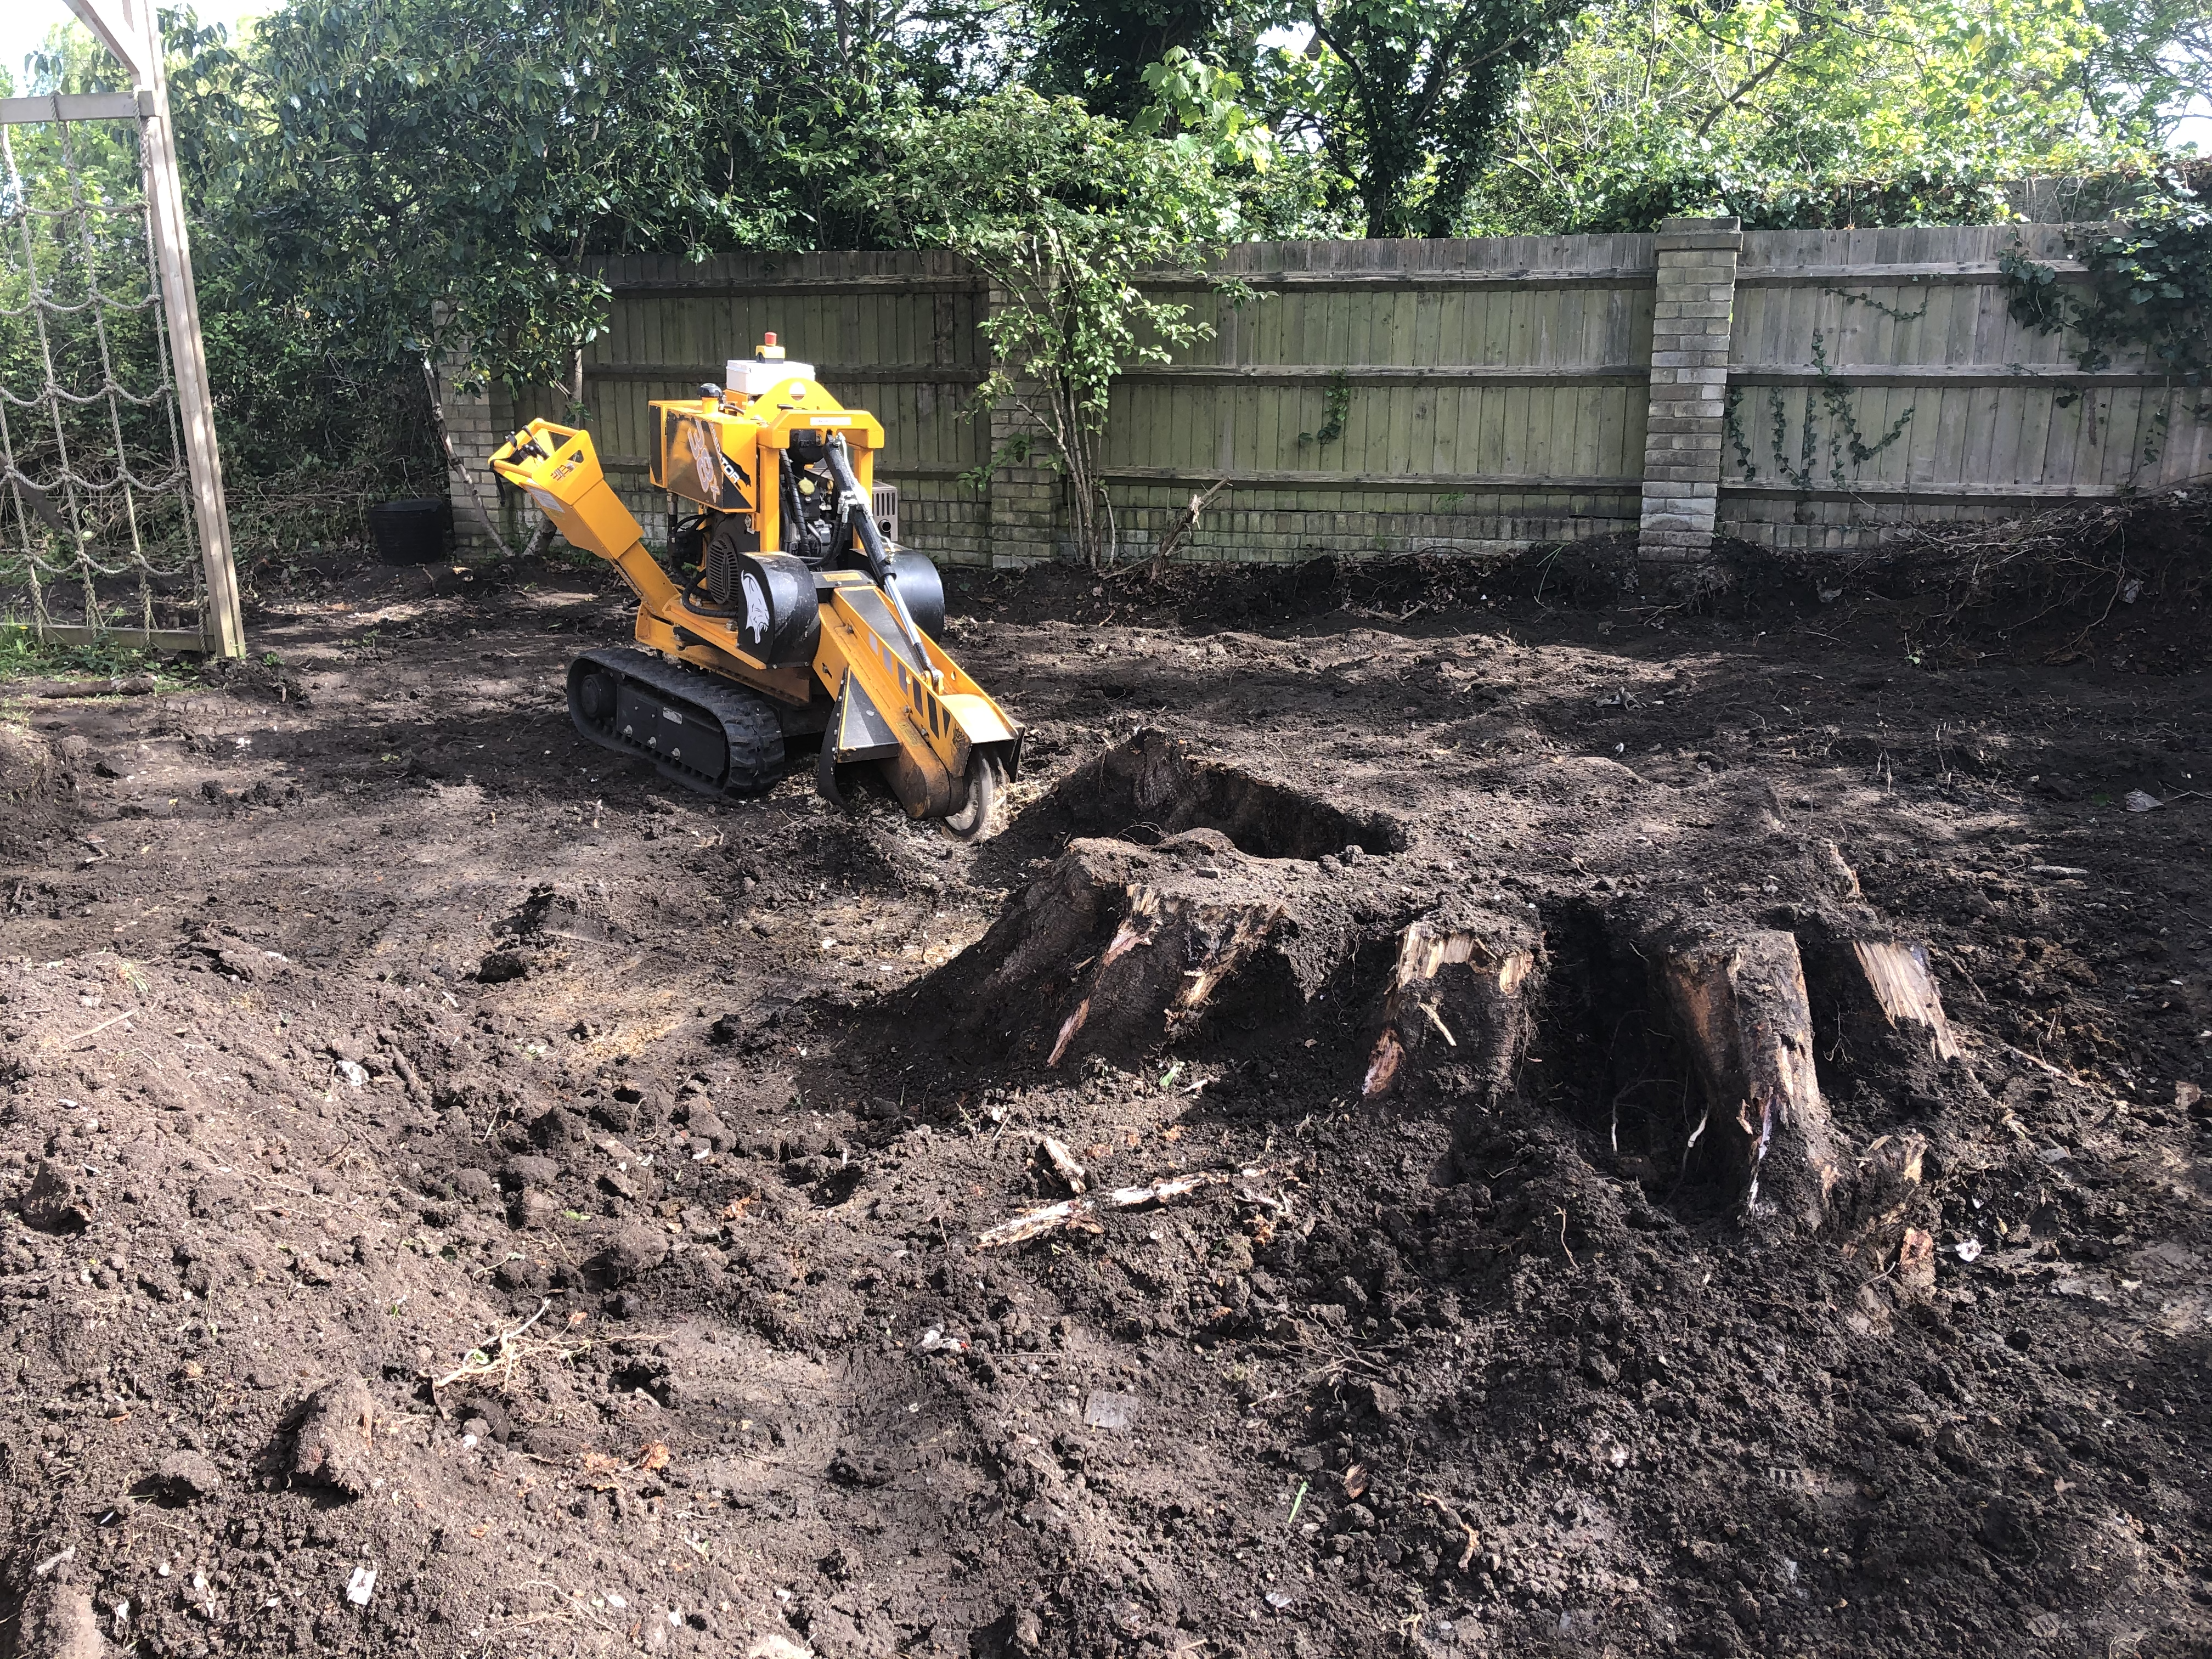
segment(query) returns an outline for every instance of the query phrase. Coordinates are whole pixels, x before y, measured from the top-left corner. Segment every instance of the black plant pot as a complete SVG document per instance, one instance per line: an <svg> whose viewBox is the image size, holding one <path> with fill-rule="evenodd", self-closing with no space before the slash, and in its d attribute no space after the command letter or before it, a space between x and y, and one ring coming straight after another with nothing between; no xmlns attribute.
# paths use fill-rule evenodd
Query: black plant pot
<svg viewBox="0 0 2212 1659"><path fill-rule="evenodd" d="M416 498L389 501L373 506L368 511L368 523L380 560L391 564L419 564L444 557L450 545L453 526L452 504L446 498Z"/></svg>

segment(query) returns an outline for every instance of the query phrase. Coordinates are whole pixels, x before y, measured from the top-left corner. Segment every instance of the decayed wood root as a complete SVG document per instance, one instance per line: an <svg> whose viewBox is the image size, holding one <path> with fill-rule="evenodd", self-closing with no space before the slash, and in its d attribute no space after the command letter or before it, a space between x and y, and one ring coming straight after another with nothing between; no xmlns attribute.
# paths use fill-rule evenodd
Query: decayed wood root
<svg viewBox="0 0 2212 1659"><path fill-rule="evenodd" d="M1930 973L1925 946L1888 940L1853 940L1851 951L1877 1006L1891 1027L1906 1034L1909 1040L1925 1043L1938 1060L1955 1059L1960 1051L1950 1029Z"/></svg>
<svg viewBox="0 0 2212 1659"><path fill-rule="evenodd" d="M1405 1089L1416 1075L1450 1066L1471 1091L1492 1100L1509 1089L1533 1028L1529 1004L1537 987L1541 946L1527 922L1482 914L1456 918L1427 917L1401 930L1380 1031L1371 1049L1362 1093L1370 1098Z"/></svg>
<svg viewBox="0 0 2212 1659"><path fill-rule="evenodd" d="M1057 1066L1084 1031L1095 1007L1124 1020L1133 1015L1147 1025L1157 1010L1161 1038L1172 1042L1200 1016L1220 984L1243 964L1286 913L1281 904L1267 901L1208 902L1143 884L1127 887L1125 911L1112 939L1092 966L1075 1005L1060 1023L1046 1064Z"/></svg>
<svg viewBox="0 0 2212 1659"><path fill-rule="evenodd" d="M1123 1063L1194 1035L1206 1018L1231 1006L1261 1018L1295 1018L1336 966L1348 926L1344 905L1310 863L1249 859L1218 831L1195 830L1148 848L1114 841L1078 840L1055 864L1018 891L982 939L916 986L911 996L951 1034L1001 1050L1023 1048L1055 1067L1091 1053Z"/></svg>
<svg viewBox="0 0 2212 1659"><path fill-rule="evenodd" d="M1760 930L1675 945L1665 953L1661 975L1668 1002L1687 1039L1705 1093L1705 1110L1691 1142L1705 1136L1741 1181L1746 1211L1811 1228L1821 1224L1839 1173L1829 1119L1815 1074L1811 1018L1796 940L1789 933Z"/></svg>
<svg viewBox="0 0 2212 1659"><path fill-rule="evenodd" d="M1920 1112L1984 1092L1964 1060L1961 1044L1948 1018L1926 946L1856 920L1824 921L1797 929L1817 1022L1816 1042L1832 1087L1841 1092L1859 1088Z"/></svg>
<svg viewBox="0 0 2212 1659"><path fill-rule="evenodd" d="M1925 1181L1929 1142L1919 1134L1909 1133L1881 1136L1858 1157L1850 1188L1836 1195L1832 1222L1842 1239L1841 1254L1876 1271L1893 1271L1900 1287L1922 1291L1933 1285L1932 1229L1937 1219L1936 1207Z"/></svg>
<svg viewBox="0 0 2212 1659"><path fill-rule="evenodd" d="M1211 1188L1224 1187L1235 1182L1254 1182L1268 1173L1262 1166L1235 1170L1200 1171L1170 1178L1149 1185L1117 1188L1099 1194L1081 1195L1021 1214L982 1232L977 1240L981 1248L992 1248L1018 1243L1061 1230L1097 1232L1102 1230L1096 1218L1101 1213L1142 1208L1167 1202ZM1253 1194L1254 1200L1274 1206L1278 1201Z"/></svg>

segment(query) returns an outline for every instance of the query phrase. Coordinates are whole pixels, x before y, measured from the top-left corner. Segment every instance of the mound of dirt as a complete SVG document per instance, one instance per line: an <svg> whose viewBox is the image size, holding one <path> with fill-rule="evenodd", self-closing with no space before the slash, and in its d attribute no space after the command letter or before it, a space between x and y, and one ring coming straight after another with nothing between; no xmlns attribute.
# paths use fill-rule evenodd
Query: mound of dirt
<svg viewBox="0 0 2212 1659"><path fill-rule="evenodd" d="M52 700L29 716L54 787L0 861L0 1628L152 1655L599 1653L1298 1659L1335 1654L2182 1654L2212 1641L2196 1474L2212 1450L2203 1352L2208 1280L2207 680L2105 648L2063 666L1912 659L1873 599L1570 607L1460 565L1422 591L1347 565L1328 607L1284 623L1268 596L1296 572L1226 572L1158 592L1064 568L954 580L957 653L1030 726L1016 818L998 842L960 848L884 805L833 811L801 775L742 805L680 797L567 733L558 695L568 650L623 637L632 605L556 568L463 597L414 571L288 577L250 623L283 665L137 699ZM2146 588L2140 626L2186 623Z"/></svg>

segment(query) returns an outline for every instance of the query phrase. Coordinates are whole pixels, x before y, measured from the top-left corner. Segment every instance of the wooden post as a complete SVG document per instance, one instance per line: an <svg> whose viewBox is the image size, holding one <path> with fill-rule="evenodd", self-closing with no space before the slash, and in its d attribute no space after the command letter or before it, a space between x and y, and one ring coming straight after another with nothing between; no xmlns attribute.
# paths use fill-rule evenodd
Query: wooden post
<svg viewBox="0 0 2212 1659"><path fill-rule="evenodd" d="M207 609L202 619L202 645L210 654L242 659L246 649L221 468L173 135L169 118L160 30L151 6L142 0L67 0L71 9L96 34L132 79L137 93L149 231L155 242L207 595Z"/></svg>

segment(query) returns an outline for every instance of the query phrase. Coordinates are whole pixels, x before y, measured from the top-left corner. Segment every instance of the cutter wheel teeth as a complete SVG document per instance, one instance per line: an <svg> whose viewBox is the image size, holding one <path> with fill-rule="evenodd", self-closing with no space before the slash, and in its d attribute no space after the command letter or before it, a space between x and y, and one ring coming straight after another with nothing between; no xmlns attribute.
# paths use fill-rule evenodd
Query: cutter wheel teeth
<svg viewBox="0 0 2212 1659"><path fill-rule="evenodd" d="M991 838L1003 828L1005 818L1005 776L999 760L979 753L971 757L966 776L968 799L960 811L941 820L946 833L957 841L974 844Z"/></svg>
<svg viewBox="0 0 2212 1659"><path fill-rule="evenodd" d="M776 709L766 697L726 681L630 650L611 649L583 653L572 662L568 676L568 706L577 732L604 748L652 763L663 777L702 793L744 796L758 793L776 781L786 762L783 736Z"/></svg>

